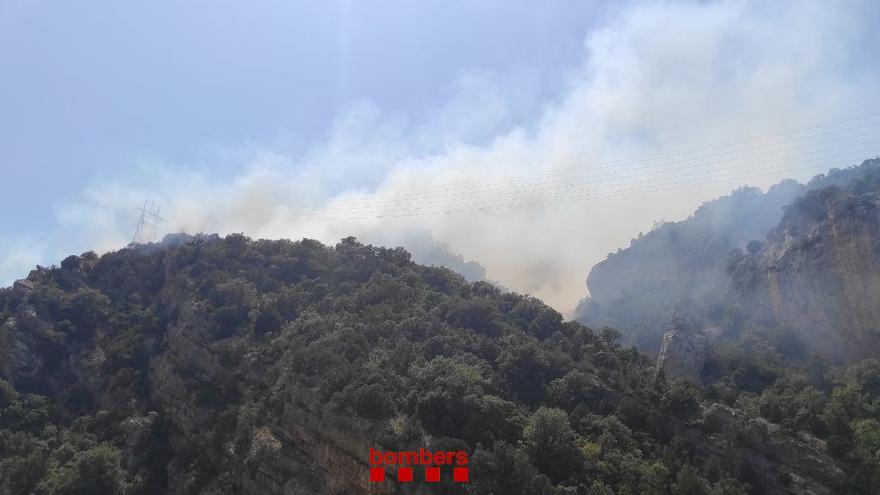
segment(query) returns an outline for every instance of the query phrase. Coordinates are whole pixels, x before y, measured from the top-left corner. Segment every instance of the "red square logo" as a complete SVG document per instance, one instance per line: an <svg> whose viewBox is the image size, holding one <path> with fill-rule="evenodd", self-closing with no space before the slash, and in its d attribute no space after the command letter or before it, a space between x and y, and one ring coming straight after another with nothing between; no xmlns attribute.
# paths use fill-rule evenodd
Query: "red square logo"
<svg viewBox="0 0 880 495"><path fill-rule="evenodd" d="M374 467L370 469L370 482L381 482L385 480L385 470L382 468L378 468Z"/></svg>
<svg viewBox="0 0 880 495"><path fill-rule="evenodd" d="M469 469L466 467L453 467L453 480L456 482L469 482Z"/></svg>
<svg viewBox="0 0 880 495"><path fill-rule="evenodd" d="M427 467L425 470L425 480L428 482L439 482L441 477L440 472L440 467Z"/></svg>
<svg viewBox="0 0 880 495"><path fill-rule="evenodd" d="M412 468L408 467L399 467L397 473L397 477L398 481L403 482L413 482L413 472Z"/></svg>

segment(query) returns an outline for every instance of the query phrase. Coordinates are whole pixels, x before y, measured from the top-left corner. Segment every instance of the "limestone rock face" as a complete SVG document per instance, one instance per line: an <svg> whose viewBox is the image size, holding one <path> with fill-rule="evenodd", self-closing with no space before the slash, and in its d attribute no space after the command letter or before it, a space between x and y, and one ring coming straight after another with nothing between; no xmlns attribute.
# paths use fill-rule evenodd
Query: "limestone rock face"
<svg viewBox="0 0 880 495"><path fill-rule="evenodd" d="M13 288L14 293L20 297L24 297L32 291L35 285L34 282L27 279L22 279L14 281Z"/></svg>
<svg viewBox="0 0 880 495"><path fill-rule="evenodd" d="M880 347L880 160L875 160L877 166L860 179L843 187L832 186L807 194L788 209L782 221L770 234L759 251L740 259L733 268L732 299L755 317L772 325L792 329L810 351L846 361L850 361L875 356Z"/></svg>
<svg viewBox="0 0 880 495"><path fill-rule="evenodd" d="M653 352L660 348L664 321L674 310L694 321L703 320L720 302L740 305L743 314L760 316L763 326L785 326L803 337L811 351L850 360L866 357L880 349L880 182L880 159L872 159L844 170L835 169L802 185L788 180L763 193L749 187L701 205L688 220L665 223L632 240L630 246L613 253L592 268L586 280L590 295L576 309L576 319L592 327L612 326L644 352Z"/></svg>
<svg viewBox="0 0 880 495"><path fill-rule="evenodd" d="M696 330L681 318L674 316L672 322L664 334L657 365L658 369L663 371L667 378L673 380L682 379L697 384L702 383L702 373L708 353L708 340L704 333Z"/></svg>
<svg viewBox="0 0 880 495"><path fill-rule="evenodd" d="M666 320L674 310L693 318L726 295L729 285L729 277L726 270L727 255L733 249L744 248L752 240L764 238L783 216L783 208L804 191L804 186L787 180L764 193L754 188L744 188L700 206L691 217L683 221L666 223L632 240L630 246L609 255L607 259L593 266L586 280L590 297L584 300L576 311L578 320L594 328L610 326L620 331L626 340L634 342L641 351L656 353L659 348Z"/></svg>

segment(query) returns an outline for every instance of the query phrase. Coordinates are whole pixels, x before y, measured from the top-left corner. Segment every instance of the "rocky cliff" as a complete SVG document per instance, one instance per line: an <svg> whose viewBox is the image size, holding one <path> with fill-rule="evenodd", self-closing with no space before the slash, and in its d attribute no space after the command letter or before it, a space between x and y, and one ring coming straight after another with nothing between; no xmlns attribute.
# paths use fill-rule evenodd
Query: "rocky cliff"
<svg viewBox="0 0 880 495"><path fill-rule="evenodd" d="M876 265L876 195L880 192L872 182L880 163L877 159L844 169L833 169L802 185L790 180L780 183L764 193L748 187L700 206L691 217L681 222L667 223L633 240L630 245L593 267L586 280L590 295L578 308L578 320L593 326L612 325L645 352L655 352L660 348L665 324L675 311L700 326L715 326L731 305L738 306L744 315L760 315L762 324L781 325L799 334L815 348L840 356L867 345L874 349L873 332L878 320ZM830 327L839 327L833 338L828 335ZM852 335L849 351L842 347Z"/></svg>
<svg viewBox="0 0 880 495"><path fill-rule="evenodd" d="M650 232L633 239L629 247L610 254L607 259L594 266L587 277L589 296L577 310L579 320L596 327L607 325L617 328L630 341L646 352L657 352L667 322L674 310L698 322L713 304L721 300L727 292L730 280L726 271L727 254L733 249L745 248L750 241L763 239L782 216L783 208L803 192L805 187L792 181L785 181L769 189L766 193L754 188L742 188L729 195L703 204L686 221L662 223Z"/></svg>
<svg viewBox="0 0 880 495"><path fill-rule="evenodd" d="M808 346L810 350L849 361L875 356L880 347L880 159L864 163L861 177L841 186L833 185L810 192L787 209L784 217L755 252L743 255L732 263L733 292L730 298L755 318L767 324L792 329Z"/></svg>
<svg viewBox="0 0 880 495"><path fill-rule="evenodd" d="M669 380L683 379L696 384L702 383L703 370L708 352L708 339L704 332L696 329L678 315L673 315L672 321L664 333L657 363L658 369L662 371Z"/></svg>

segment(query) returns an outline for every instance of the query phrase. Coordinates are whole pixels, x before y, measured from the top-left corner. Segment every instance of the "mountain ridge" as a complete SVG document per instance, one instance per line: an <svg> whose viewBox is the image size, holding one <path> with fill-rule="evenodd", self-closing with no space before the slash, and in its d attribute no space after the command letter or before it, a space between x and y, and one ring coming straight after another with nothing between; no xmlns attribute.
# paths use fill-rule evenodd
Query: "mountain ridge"
<svg viewBox="0 0 880 495"><path fill-rule="evenodd" d="M843 475L847 461L829 456L821 442L783 436L769 440L767 427L739 410L717 408L686 382L667 383L645 356L617 344L613 330L595 332L563 317L534 298L504 292L485 282L468 282L447 269L415 265L404 250L368 247L349 237L331 248L314 241L253 241L241 235L196 238L161 250L135 247L98 257L92 253L68 257L58 267L34 269L26 280L0 292L2 306L0 378L0 492L54 494L99 493L245 494L268 493L474 493L547 494L600 493L609 489L656 493L714 490L718 493L831 493L848 482ZM408 450L420 447L470 452L471 484L460 484L445 478L439 483L368 483L369 448Z"/></svg>

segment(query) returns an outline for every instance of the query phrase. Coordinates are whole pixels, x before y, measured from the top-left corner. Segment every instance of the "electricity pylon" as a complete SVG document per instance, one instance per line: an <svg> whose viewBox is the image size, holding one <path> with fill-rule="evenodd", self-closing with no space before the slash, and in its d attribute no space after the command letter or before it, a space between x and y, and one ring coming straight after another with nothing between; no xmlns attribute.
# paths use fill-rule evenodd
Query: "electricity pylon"
<svg viewBox="0 0 880 495"><path fill-rule="evenodd" d="M132 239L132 244L145 243L149 243L154 241L158 232L158 226L160 222L165 220L159 214L160 210L154 201L150 202L149 208L145 199L144 205L136 210L140 211L139 219ZM148 237L144 239L145 234L144 230L149 220L151 222Z"/></svg>

